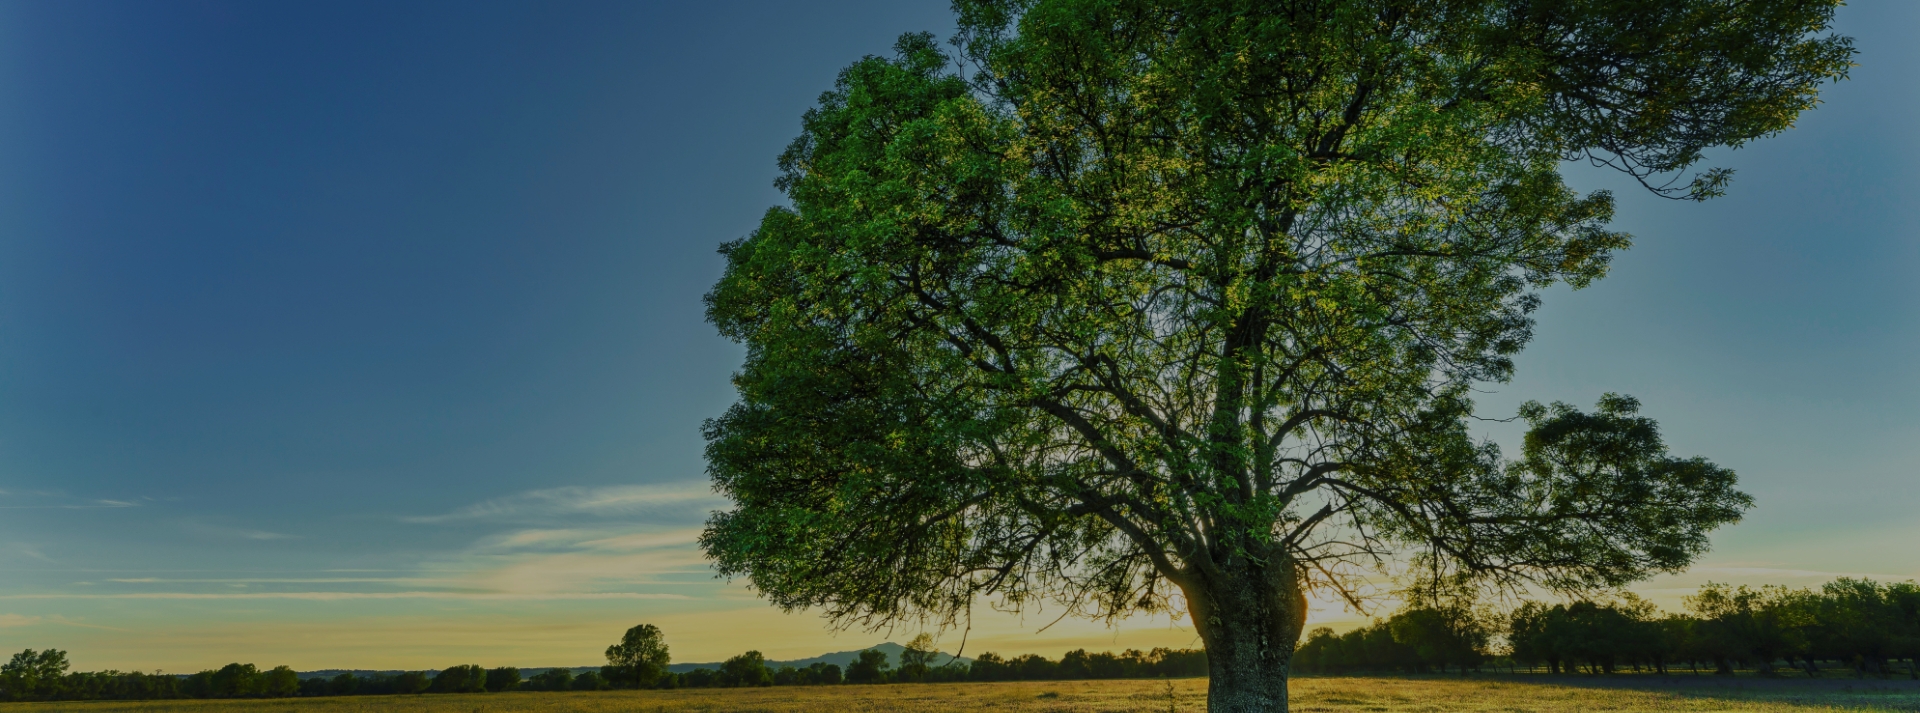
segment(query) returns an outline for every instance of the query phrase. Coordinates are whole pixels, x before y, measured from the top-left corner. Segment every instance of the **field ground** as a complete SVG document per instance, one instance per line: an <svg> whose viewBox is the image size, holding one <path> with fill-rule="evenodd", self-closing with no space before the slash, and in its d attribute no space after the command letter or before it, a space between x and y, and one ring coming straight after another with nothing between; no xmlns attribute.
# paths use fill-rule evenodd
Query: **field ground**
<svg viewBox="0 0 1920 713"><path fill-rule="evenodd" d="M580 693L520 693L210 701L0 703L0 712L78 711L168 713L382 713L390 711L437 713L917 713L949 712L1038 713L1152 713L1204 711L1205 679L1177 679L810 687ZM1293 682L1292 711L1326 713L1372 711L1441 713L1495 711L1517 713L1732 711L1767 713L1850 710L1920 711L1920 682L1901 680L1773 680L1682 676L1664 677L1626 675L1603 678L1525 676L1425 677L1300 677Z"/></svg>

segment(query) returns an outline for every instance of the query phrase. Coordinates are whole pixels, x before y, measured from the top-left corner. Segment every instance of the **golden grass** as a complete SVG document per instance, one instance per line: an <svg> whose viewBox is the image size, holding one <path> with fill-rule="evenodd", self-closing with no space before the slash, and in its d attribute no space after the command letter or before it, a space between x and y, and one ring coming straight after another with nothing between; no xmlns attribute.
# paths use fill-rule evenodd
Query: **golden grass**
<svg viewBox="0 0 1920 713"><path fill-rule="evenodd" d="M570 693L522 693L213 701L104 702L0 704L0 712L95 711L162 713L379 713L417 710L426 713L915 713L1152 713L1204 711L1205 679L1181 679L1172 682L1152 680L1035 682ZM1301 713L1342 713L1368 711L1400 713L1504 712L1519 713L1734 711L1762 713L1851 710L1920 711L1920 686L1898 681L1770 681L1746 679L1623 677L1608 679L1509 677L1468 678L1428 677L1394 678L1304 677L1293 681L1292 710Z"/></svg>

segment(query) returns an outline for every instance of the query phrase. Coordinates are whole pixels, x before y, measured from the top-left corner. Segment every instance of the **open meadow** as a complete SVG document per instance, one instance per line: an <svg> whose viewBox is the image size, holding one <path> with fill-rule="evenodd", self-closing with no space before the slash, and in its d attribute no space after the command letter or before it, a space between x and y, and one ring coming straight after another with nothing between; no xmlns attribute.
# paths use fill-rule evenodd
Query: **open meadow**
<svg viewBox="0 0 1920 713"><path fill-rule="evenodd" d="M767 713L993 712L1156 713L1204 710L1205 679L1121 680L643 691L385 696L298 699L72 702L0 704L0 710L26 712L79 711L163 713L369 713L393 711L436 713ZM1553 713L1581 711L1748 711L1767 713L1846 710L1920 711L1920 683L1901 680L1778 680L1624 676L1604 679L1478 677L1467 679L1432 677L1301 677L1293 685L1294 712L1422 712L1487 711Z"/></svg>

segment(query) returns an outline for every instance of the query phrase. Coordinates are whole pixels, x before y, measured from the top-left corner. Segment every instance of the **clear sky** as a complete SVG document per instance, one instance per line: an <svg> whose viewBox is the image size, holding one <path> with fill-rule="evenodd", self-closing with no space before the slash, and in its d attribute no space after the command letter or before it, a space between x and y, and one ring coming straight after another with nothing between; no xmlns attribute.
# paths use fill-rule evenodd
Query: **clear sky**
<svg viewBox="0 0 1920 713"><path fill-rule="evenodd" d="M677 661L715 660L754 647L778 659L867 646L908 631L833 633L811 614L784 615L712 575L691 543L707 511L724 505L706 491L698 424L727 407L740 351L702 322L700 298L722 269L715 246L748 232L777 195L774 159L838 69L909 31L951 28L944 2L62 2L0 0L0 649L62 647L80 668L195 670L237 660L299 668L590 665L626 626L647 620L665 628ZM1861 66L1790 133L1714 158L1738 170L1731 196L1703 205L1653 200L1604 172L1571 168L1577 184L1620 193L1620 226L1638 237L1609 278L1584 291L1551 290L1517 379L1480 399L1498 417L1526 399L1590 404L1605 390L1637 395L1680 455L1703 455L1737 470L1760 504L1694 571L1640 588L1665 604L1703 580L1811 585L1841 574L1920 578L1920 140L1913 129L1920 110L1920 3L1862 0L1841 10L1841 30L1858 38ZM1159 619L1107 629L1043 614L977 621L968 651L1032 652L1196 644L1192 632ZM1314 619L1337 624L1357 618L1329 604Z"/></svg>

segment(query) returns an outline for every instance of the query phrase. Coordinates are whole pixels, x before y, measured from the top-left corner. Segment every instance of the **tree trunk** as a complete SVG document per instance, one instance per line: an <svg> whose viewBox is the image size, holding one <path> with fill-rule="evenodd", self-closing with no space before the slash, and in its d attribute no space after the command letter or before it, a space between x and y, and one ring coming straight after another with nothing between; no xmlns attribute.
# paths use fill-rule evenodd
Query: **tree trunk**
<svg viewBox="0 0 1920 713"><path fill-rule="evenodd" d="M1206 648L1209 669L1208 708L1209 713L1284 713L1288 710L1287 683L1292 657L1305 623L1306 599L1292 561L1275 555L1263 566L1242 560L1197 576L1200 580L1183 587L1196 629Z"/></svg>

